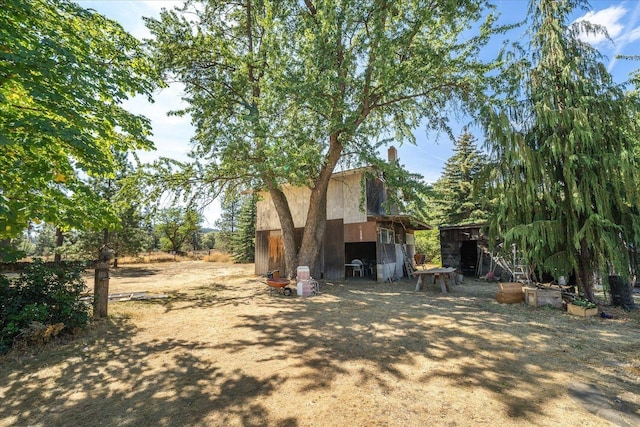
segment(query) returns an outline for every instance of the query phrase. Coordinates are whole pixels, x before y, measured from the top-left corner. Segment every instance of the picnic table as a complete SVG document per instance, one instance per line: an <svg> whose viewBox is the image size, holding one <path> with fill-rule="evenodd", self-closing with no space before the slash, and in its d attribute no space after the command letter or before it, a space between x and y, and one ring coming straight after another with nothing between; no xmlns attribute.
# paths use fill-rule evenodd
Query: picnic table
<svg viewBox="0 0 640 427"><path fill-rule="evenodd" d="M450 291L449 282L453 285L457 284L457 273L455 268L451 267L446 267L442 268L433 268L426 270L415 270L413 274L418 276L415 292L422 290L425 280L427 280L433 284L437 280L440 285L442 293L445 294Z"/></svg>

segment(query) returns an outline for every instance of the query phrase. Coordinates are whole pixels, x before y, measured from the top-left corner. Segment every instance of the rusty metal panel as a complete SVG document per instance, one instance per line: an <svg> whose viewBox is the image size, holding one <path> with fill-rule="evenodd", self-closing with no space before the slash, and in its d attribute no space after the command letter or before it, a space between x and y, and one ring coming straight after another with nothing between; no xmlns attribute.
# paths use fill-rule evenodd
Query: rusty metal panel
<svg viewBox="0 0 640 427"><path fill-rule="evenodd" d="M344 233L345 227L341 218L327 221L324 238L323 247L323 261L322 278L332 280L343 279L345 274L345 250Z"/></svg>
<svg viewBox="0 0 640 427"><path fill-rule="evenodd" d="M285 261L284 246L282 238L280 232L273 232L273 231L269 233L268 240L268 263L269 271L279 270L282 277L286 277Z"/></svg>
<svg viewBox="0 0 640 427"><path fill-rule="evenodd" d="M344 239L345 243L366 242L375 242L377 239L377 230L375 221L368 222L352 224L345 224L344 229Z"/></svg>

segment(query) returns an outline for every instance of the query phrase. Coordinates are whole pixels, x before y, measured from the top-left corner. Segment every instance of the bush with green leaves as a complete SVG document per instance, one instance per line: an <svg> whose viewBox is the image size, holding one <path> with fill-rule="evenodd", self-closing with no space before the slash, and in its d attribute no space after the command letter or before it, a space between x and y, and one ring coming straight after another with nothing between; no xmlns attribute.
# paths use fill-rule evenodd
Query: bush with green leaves
<svg viewBox="0 0 640 427"><path fill-rule="evenodd" d="M80 296L86 289L86 285L81 276L84 267L79 264L67 264L58 267L48 266L40 261L36 261L16 278L9 278L0 274L0 353L4 353L11 347L15 340L23 336L37 325L62 327L61 333L70 332L77 328L84 328L90 320L90 306L84 302L80 301Z"/></svg>

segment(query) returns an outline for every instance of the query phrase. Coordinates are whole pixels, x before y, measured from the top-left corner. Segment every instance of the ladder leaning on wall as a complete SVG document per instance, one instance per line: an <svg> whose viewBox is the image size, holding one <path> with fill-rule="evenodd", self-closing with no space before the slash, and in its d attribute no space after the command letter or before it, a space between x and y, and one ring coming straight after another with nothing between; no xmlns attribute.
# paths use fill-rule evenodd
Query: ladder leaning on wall
<svg viewBox="0 0 640 427"><path fill-rule="evenodd" d="M414 271L415 271L413 267L412 260L410 257L408 257L406 246L407 245L403 244L399 246L401 246L403 254L404 262L405 267L407 272L407 275L412 278L415 277Z"/></svg>

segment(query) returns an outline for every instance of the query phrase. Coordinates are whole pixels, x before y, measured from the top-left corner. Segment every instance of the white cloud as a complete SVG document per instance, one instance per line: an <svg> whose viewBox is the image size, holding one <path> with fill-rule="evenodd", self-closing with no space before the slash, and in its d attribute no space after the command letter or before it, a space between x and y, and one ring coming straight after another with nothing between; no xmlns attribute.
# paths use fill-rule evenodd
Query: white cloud
<svg viewBox="0 0 640 427"><path fill-rule="evenodd" d="M630 43L634 42L640 39L640 28L636 28L626 34L628 35L627 36L626 41Z"/></svg>
<svg viewBox="0 0 640 427"><path fill-rule="evenodd" d="M604 27L607 31L610 38L615 39L619 37L624 31L624 26L620 21L628 12L624 7L619 5L620 6L614 6L598 11L591 11L576 20L576 22L585 21ZM602 34L595 35L591 34L582 34L582 40L594 45L602 44L608 42L607 38Z"/></svg>

